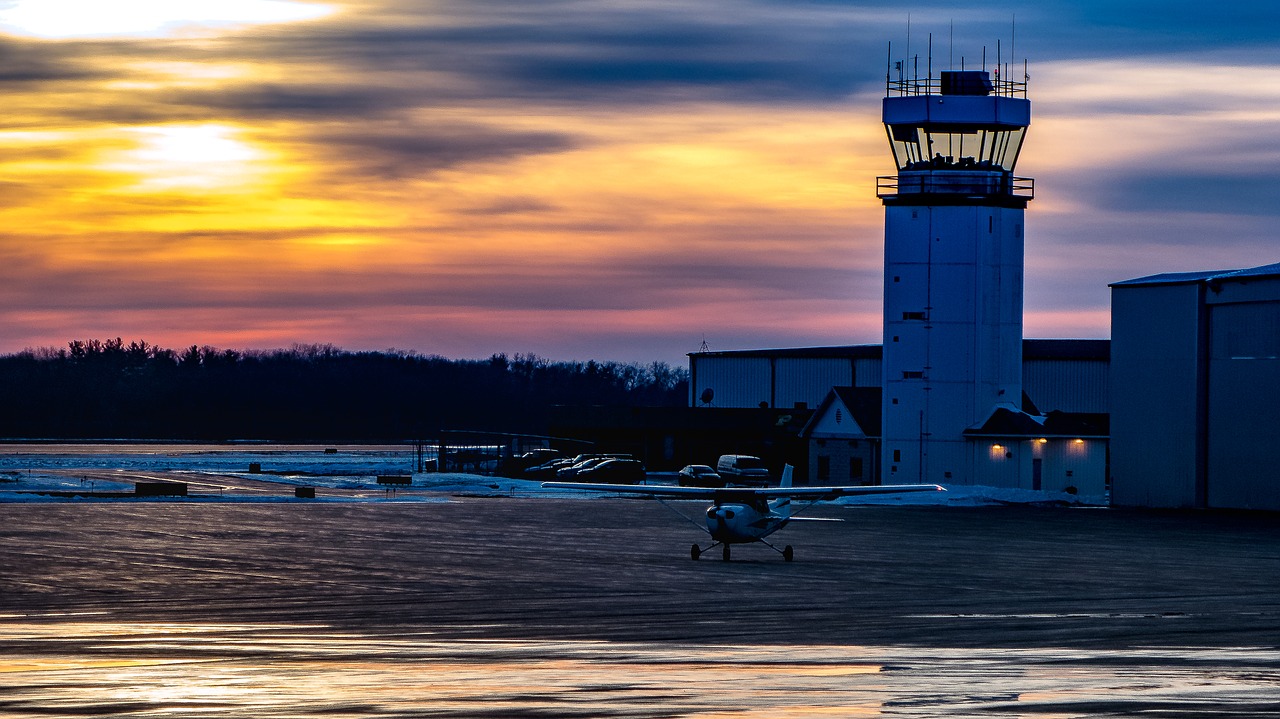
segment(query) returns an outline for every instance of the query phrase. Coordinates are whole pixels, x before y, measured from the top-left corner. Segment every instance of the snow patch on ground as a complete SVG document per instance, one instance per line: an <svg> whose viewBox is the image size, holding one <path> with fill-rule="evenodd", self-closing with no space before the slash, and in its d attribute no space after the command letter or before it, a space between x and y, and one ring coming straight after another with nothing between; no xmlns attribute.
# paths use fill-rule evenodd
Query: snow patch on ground
<svg viewBox="0 0 1280 719"><path fill-rule="evenodd" d="M1063 492L1053 492L974 485L970 486L951 485L945 486L946 492L929 492L843 497L832 501L839 504L864 505L940 506L1054 505L1071 506L1107 506L1108 502L1106 496L1093 496L1075 495Z"/></svg>
<svg viewBox="0 0 1280 719"><path fill-rule="evenodd" d="M461 473L415 473L416 457L410 447L352 447L196 445L0 445L0 502L114 501L109 498L62 497L37 492L133 492L134 477L115 479L115 475L144 475L152 471L191 483L193 496L135 499L129 501L326 502L358 501L441 502L456 496L594 498L601 494L541 488L541 482ZM1107 506L1107 498L981 486L948 486L948 491L842 497L832 502L843 505L926 506L1068 505L1073 506ZM238 481L280 487L280 495L208 491L195 484L234 484ZM377 484L377 475L411 475L413 484L406 489ZM299 500L292 496L295 487L313 487L318 490L317 499ZM652 473L650 484L675 484L674 473ZM261 472L249 472L250 464L259 465ZM324 494L325 489L342 492L339 496Z"/></svg>

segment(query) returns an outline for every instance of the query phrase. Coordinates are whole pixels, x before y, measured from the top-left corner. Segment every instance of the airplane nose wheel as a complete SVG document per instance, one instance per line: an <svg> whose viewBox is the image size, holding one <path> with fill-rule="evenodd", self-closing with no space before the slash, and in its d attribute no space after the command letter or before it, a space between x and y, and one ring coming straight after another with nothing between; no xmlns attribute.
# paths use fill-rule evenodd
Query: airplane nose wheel
<svg viewBox="0 0 1280 719"><path fill-rule="evenodd" d="M692 545L690 552L691 559L695 561L699 559L702 551L696 543Z"/></svg>
<svg viewBox="0 0 1280 719"><path fill-rule="evenodd" d="M786 545L782 551L782 555L785 561L790 562L794 559L794 551L792 545Z"/></svg>
<svg viewBox="0 0 1280 719"><path fill-rule="evenodd" d="M722 560L726 562L730 561L730 544L724 544L722 552Z"/></svg>

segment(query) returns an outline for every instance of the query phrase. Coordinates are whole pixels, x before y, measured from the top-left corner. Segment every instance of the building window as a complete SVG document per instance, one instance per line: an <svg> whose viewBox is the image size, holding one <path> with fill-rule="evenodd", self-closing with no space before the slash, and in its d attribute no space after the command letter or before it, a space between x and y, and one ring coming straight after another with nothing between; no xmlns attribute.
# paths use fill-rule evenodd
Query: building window
<svg viewBox="0 0 1280 719"><path fill-rule="evenodd" d="M902 373L903 379L923 379L923 371L903 371Z"/></svg>
<svg viewBox="0 0 1280 719"><path fill-rule="evenodd" d="M850 459L849 470L849 480L861 480L863 476L863 459L860 457L854 457Z"/></svg>
<svg viewBox="0 0 1280 719"><path fill-rule="evenodd" d="M901 450L895 449L893 452L893 462L901 462Z"/></svg>
<svg viewBox="0 0 1280 719"><path fill-rule="evenodd" d="M926 320L926 313L922 311L908 311L902 313L902 320Z"/></svg>
<svg viewBox="0 0 1280 719"><path fill-rule="evenodd" d="M830 470L831 458L828 456L819 456L817 459L817 480L820 482L826 482L830 480Z"/></svg>

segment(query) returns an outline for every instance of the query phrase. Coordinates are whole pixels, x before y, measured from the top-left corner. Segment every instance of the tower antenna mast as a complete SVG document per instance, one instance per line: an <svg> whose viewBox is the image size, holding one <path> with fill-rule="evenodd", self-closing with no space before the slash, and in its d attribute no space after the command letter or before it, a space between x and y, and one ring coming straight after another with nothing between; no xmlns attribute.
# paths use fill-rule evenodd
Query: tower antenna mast
<svg viewBox="0 0 1280 719"><path fill-rule="evenodd" d="M1011 51L1010 56L1011 62L1016 59L1016 13L1012 14L1011 29Z"/></svg>
<svg viewBox="0 0 1280 719"><path fill-rule="evenodd" d="M911 16L909 12L907 16L906 39L906 48L905 59L910 61L911 55L911 49L910 45L911 37Z"/></svg>

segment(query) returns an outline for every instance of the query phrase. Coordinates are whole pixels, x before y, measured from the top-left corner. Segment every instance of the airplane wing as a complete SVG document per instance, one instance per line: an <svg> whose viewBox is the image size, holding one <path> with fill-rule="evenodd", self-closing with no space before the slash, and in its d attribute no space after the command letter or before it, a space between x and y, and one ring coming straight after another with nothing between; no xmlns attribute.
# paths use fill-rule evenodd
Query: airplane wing
<svg viewBox="0 0 1280 719"><path fill-rule="evenodd" d="M635 494L678 498L707 499L731 502L751 498L776 498L787 497L794 498L827 499L844 496L930 491L946 491L943 487L934 484L855 486L735 488L712 488L656 485L625 485L598 483L544 482L541 486L545 488Z"/></svg>
<svg viewBox="0 0 1280 719"><path fill-rule="evenodd" d="M602 483L590 483L556 482L541 483L542 488L621 493L627 493L656 496L673 497L683 497L691 499L712 499L716 497L716 493L726 491L722 489L698 487L651 485L626 485Z"/></svg>

